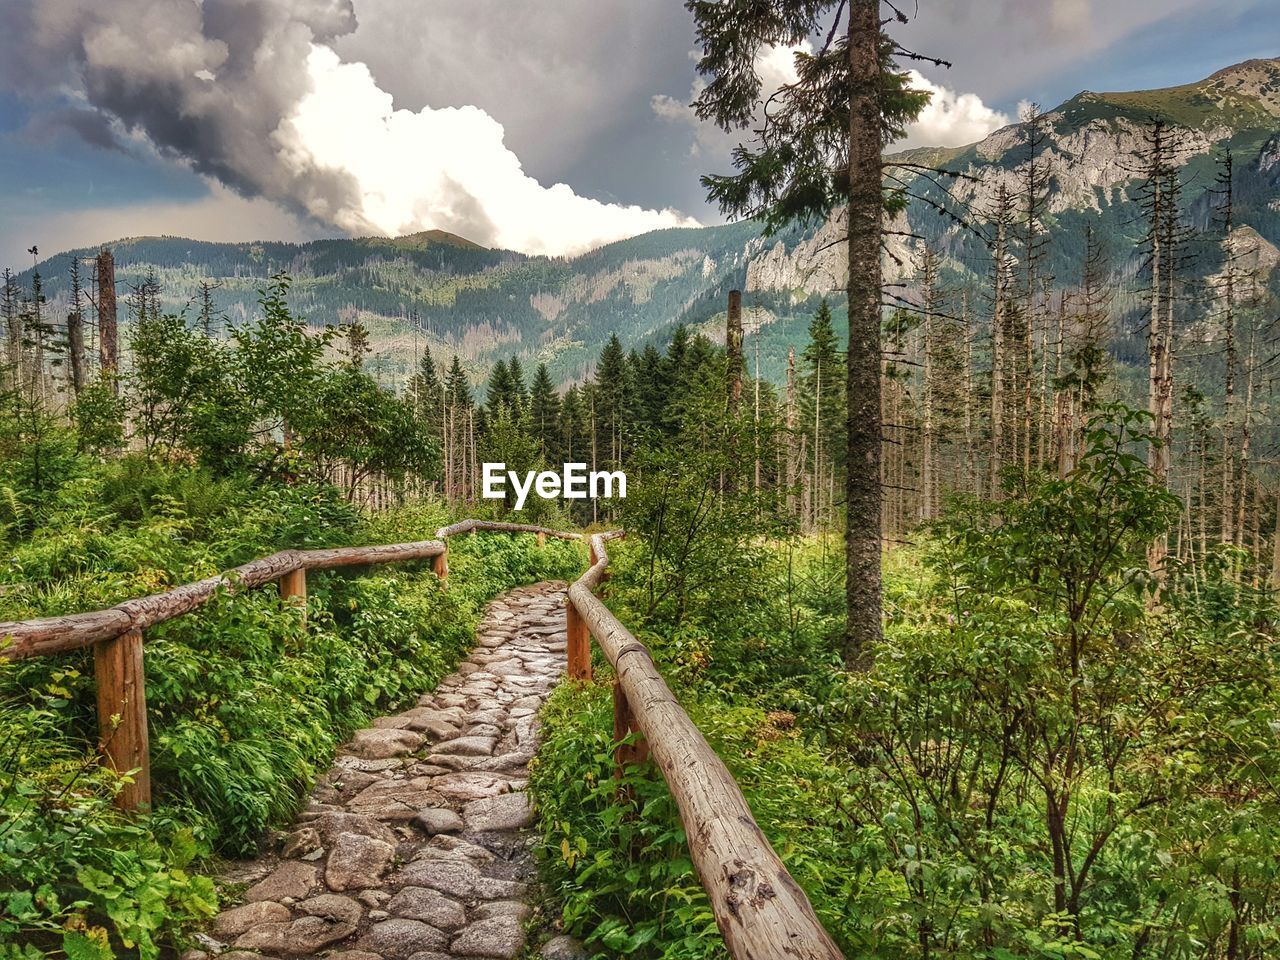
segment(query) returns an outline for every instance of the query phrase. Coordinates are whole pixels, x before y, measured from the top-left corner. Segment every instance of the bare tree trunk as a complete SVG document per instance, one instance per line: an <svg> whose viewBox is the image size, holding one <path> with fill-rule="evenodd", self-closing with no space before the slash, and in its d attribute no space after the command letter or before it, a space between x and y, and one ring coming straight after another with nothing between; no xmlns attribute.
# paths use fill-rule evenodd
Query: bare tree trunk
<svg viewBox="0 0 1280 960"><path fill-rule="evenodd" d="M847 615L844 657L848 667L866 668L873 647L882 637L881 563L882 559L880 464L882 438L881 423L881 251L883 203L881 181L880 48L881 32L878 0L851 0L849 8L850 108L849 198L847 227L849 348L847 365L846 588Z"/></svg>
<svg viewBox="0 0 1280 960"><path fill-rule="evenodd" d="M1275 503L1276 514L1273 527L1272 548L1271 576L1270 580L1272 589L1280 590L1280 494L1278 494Z"/></svg>
<svg viewBox="0 0 1280 960"><path fill-rule="evenodd" d="M932 309L929 301L933 300L931 291L932 277L927 275L925 282L928 292L922 330L923 341L923 374L922 395L923 401L921 443L921 488L918 509L918 519L922 522L932 519L934 482L933 469L934 448L933 439L934 421L933 330Z"/></svg>
<svg viewBox="0 0 1280 960"><path fill-rule="evenodd" d="M967 491L976 496L982 495L975 460L974 435L974 339L970 326L969 297L967 289L962 292L961 318L964 340L964 352L965 360L963 394L964 466L964 484Z"/></svg>
<svg viewBox="0 0 1280 960"><path fill-rule="evenodd" d="M67 318L67 343L69 374L74 395L79 396L85 384L85 349L83 333L83 317L79 311L72 311Z"/></svg>
<svg viewBox="0 0 1280 960"><path fill-rule="evenodd" d="M1224 241L1226 262L1225 283L1226 310L1223 320L1224 346L1224 389L1221 542L1230 543L1233 539L1234 504L1237 458L1235 447L1235 397L1237 354L1235 304L1235 254L1233 237L1233 165L1230 153L1224 159L1225 204Z"/></svg>
<svg viewBox="0 0 1280 960"><path fill-rule="evenodd" d="M753 437L755 457L754 464L754 480L753 489L758 494L761 488L761 447L760 426L761 422L760 391L760 341L759 314L756 310L756 324L754 342L754 421Z"/></svg>
<svg viewBox="0 0 1280 960"><path fill-rule="evenodd" d="M785 411L786 443L786 462L784 466L784 473L787 490L788 513L796 517L798 508L795 486L797 477L796 469L797 461L796 436L796 394L795 349L791 347L788 353Z"/></svg>
<svg viewBox="0 0 1280 960"><path fill-rule="evenodd" d="M113 254L108 250L102 250L96 259L98 310L98 321L100 352L100 367L104 375L112 379L114 390L114 376L119 373L117 304Z"/></svg>
<svg viewBox="0 0 1280 960"><path fill-rule="evenodd" d="M1240 548L1244 547L1244 534L1250 463L1256 344L1256 329L1250 328L1248 354L1245 368L1246 378L1245 398L1241 428L1239 490L1235 528L1236 538L1236 546Z"/></svg>
<svg viewBox="0 0 1280 960"><path fill-rule="evenodd" d="M1005 342L1006 308L1006 278L1005 265L1007 238L1007 197L1002 186L999 201L1002 209L997 211L997 232L994 256L995 261L993 318L992 323L991 422L992 438L991 461L991 499L1000 499L1000 474L1004 465L1002 460L1005 444L1005 367L1007 346Z"/></svg>
<svg viewBox="0 0 1280 960"><path fill-rule="evenodd" d="M1166 343L1162 332L1163 260L1163 221L1165 214L1163 163L1163 126L1157 121L1152 133L1151 200L1151 267L1152 279L1150 316L1148 336L1148 411L1151 417L1154 442L1148 448L1148 465L1158 484L1167 485L1168 455L1161 436L1162 395L1164 363L1162 352ZM1148 564L1151 571L1160 577L1168 544L1162 536L1148 548Z"/></svg>
<svg viewBox="0 0 1280 960"><path fill-rule="evenodd" d="M822 486L820 482L821 463L824 452L822 441L821 405L822 389L822 372L820 359L815 369L815 391L814 400L815 404L813 430L813 460L811 488L813 492L811 525L816 529L819 525L822 508Z"/></svg>
<svg viewBox="0 0 1280 960"><path fill-rule="evenodd" d="M727 388L727 403L730 420L736 418L741 404L743 356L743 330L741 310L741 290L730 290L728 296L726 340Z"/></svg>

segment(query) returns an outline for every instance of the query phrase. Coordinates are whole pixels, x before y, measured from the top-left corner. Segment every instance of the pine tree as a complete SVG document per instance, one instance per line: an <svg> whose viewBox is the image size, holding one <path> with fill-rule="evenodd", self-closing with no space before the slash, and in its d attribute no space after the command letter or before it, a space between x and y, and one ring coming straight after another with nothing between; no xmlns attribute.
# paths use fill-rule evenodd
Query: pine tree
<svg viewBox="0 0 1280 960"><path fill-rule="evenodd" d="M418 363L418 368L409 383L409 395L418 418L426 422L430 434L438 438L442 435L442 412L444 405L443 386L428 346L424 346L424 352Z"/></svg>
<svg viewBox="0 0 1280 960"><path fill-rule="evenodd" d="M625 414L630 393L629 374L626 357L618 337L614 333L603 348L594 378L596 449L598 458L613 468L621 467L625 457Z"/></svg>
<svg viewBox="0 0 1280 960"><path fill-rule="evenodd" d="M646 344L642 352L631 354L632 380L634 384L634 395L632 423L635 434L639 437L654 437L661 433L665 421L666 407L670 392L670 381L667 361L653 344Z"/></svg>
<svg viewBox="0 0 1280 960"><path fill-rule="evenodd" d="M474 437L474 412L469 384L458 355L454 353L445 386L446 401L442 424L444 459L444 492L447 499L454 500L468 497L470 492L472 449Z"/></svg>
<svg viewBox="0 0 1280 960"><path fill-rule="evenodd" d="M928 101L930 95L909 89L909 75L898 69L894 59L902 50L883 32L879 0L689 0L702 49L699 71L709 79L694 105L697 114L730 132L752 129L759 145L740 145L733 154L738 175L703 177L710 199L733 216L761 216L773 231L790 222L823 220L842 205L845 210L849 339L846 393L846 603L845 660L851 666L865 666L870 649L882 636L881 561L881 251L885 205L882 146L899 137ZM759 124L756 114L763 90L758 61L762 51L799 44L824 33L829 38L816 53L796 55L797 79L771 96L767 123ZM890 205L902 200L899 194L890 194Z"/></svg>
<svg viewBox="0 0 1280 960"><path fill-rule="evenodd" d="M499 358L491 371L487 386L485 406L485 419L496 421L506 411L507 416L514 419L513 415L518 405L518 395L507 363Z"/></svg>
<svg viewBox="0 0 1280 960"><path fill-rule="evenodd" d="M516 356L512 356L508 364L508 369L515 406L515 410L521 415L526 408L529 398L529 392L525 382L522 365Z"/></svg>
<svg viewBox="0 0 1280 960"><path fill-rule="evenodd" d="M540 363L536 369L530 395L528 420L531 434L544 458L552 462L560 452L559 423L561 400L556 391L545 363Z"/></svg>
<svg viewBox="0 0 1280 960"><path fill-rule="evenodd" d="M806 470L812 497L810 522L819 525L824 515L824 491L828 486L825 479L832 470L842 475L845 452L845 363L840 351L828 302L823 299L808 328L808 341L801 355L801 372L798 386L801 428L808 437L806 446L810 457Z"/></svg>
<svg viewBox="0 0 1280 960"><path fill-rule="evenodd" d="M587 431L581 392L577 385L571 385L562 399L558 426L557 448L564 462L586 462L585 458L589 450L589 442L586 438Z"/></svg>

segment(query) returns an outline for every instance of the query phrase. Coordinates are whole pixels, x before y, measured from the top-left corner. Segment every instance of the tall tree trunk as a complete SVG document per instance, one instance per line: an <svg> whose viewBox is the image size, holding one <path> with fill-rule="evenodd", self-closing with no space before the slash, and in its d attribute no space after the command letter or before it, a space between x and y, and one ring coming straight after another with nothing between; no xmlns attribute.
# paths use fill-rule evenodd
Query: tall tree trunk
<svg viewBox="0 0 1280 960"><path fill-rule="evenodd" d="M1275 503L1275 518L1273 527L1271 573L1271 586L1273 590L1280 590L1280 493L1278 493Z"/></svg>
<svg viewBox="0 0 1280 960"><path fill-rule="evenodd" d="M935 390L933 360L934 352L933 333L932 286L933 279L930 274L926 279L926 308L922 326L923 348L923 373L922 396L923 402L921 440L921 488L918 509L918 519L922 522L932 519L933 514L934 468L934 420Z"/></svg>
<svg viewBox="0 0 1280 960"><path fill-rule="evenodd" d="M111 250L102 250L96 259L98 323L100 351L100 367L104 376L111 378L115 390L114 377L119 372L118 353L118 328L114 260Z"/></svg>
<svg viewBox="0 0 1280 960"><path fill-rule="evenodd" d="M964 482L966 491L975 496L981 496L980 483L977 472L975 460L974 431L974 338L970 327L969 294L967 289L962 292L961 320L964 339L964 352L965 360L963 394L964 464Z"/></svg>
<svg viewBox="0 0 1280 960"><path fill-rule="evenodd" d="M740 408L742 388L743 356L743 330L741 306L741 290L729 290L726 328L727 403L730 420L736 417Z"/></svg>
<svg viewBox="0 0 1280 960"><path fill-rule="evenodd" d="M1005 339L1007 297L1005 263L1007 239L1007 197L1002 188L999 200L1002 209L997 211L997 231L994 255L994 297L992 327L991 414L992 443L991 448L991 499L999 499L1001 489L1000 474L1004 466L1003 457L1005 444L1006 396L1005 370L1007 346Z"/></svg>
<svg viewBox="0 0 1280 960"><path fill-rule="evenodd" d="M1162 391L1163 387L1165 342L1162 313L1164 256L1165 181L1164 174L1164 129L1158 121L1153 128L1151 141L1152 145L1150 220L1151 224L1151 299L1148 338L1148 411L1151 417L1154 442L1148 448L1148 465L1157 482L1167 486L1168 474L1168 453L1161 434L1163 404ZM1161 536L1148 548L1148 566L1158 578L1162 574L1167 547L1167 539Z"/></svg>
<svg viewBox="0 0 1280 960"><path fill-rule="evenodd" d="M1221 541L1230 544L1233 539L1234 504L1237 458L1235 447L1235 383L1237 366L1235 264L1236 255L1232 235L1234 219L1233 166L1232 156L1229 152L1223 160L1223 176L1225 192L1224 217L1225 277L1225 310L1223 320L1224 348L1224 388Z"/></svg>
<svg viewBox="0 0 1280 960"><path fill-rule="evenodd" d="M849 347L847 368L846 581L847 614L844 659L851 668L866 668L873 647L882 637L881 558L881 393L880 370L882 196L881 192L880 39L879 0L851 0L849 9L850 107L849 201L847 222Z"/></svg>
<svg viewBox="0 0 1280 960"><path fill-rule="evenodd" d="M787 492L788 512L793 516L798 516L798 506L795 488L797 477L796 471L797 459L796 432L796 393L795 348L791 347L788 353L787 374L785 403L786 453L786 461L784 465L784 473Z"/></svg>
<svg viewBox="0 0 1280 960"><path fill-rule="evenodd" d="M69 313L67 317L67 347L69 372L73 394L78 397L85 384L85 349L83 331L83 316L78 310Z"/></svg>

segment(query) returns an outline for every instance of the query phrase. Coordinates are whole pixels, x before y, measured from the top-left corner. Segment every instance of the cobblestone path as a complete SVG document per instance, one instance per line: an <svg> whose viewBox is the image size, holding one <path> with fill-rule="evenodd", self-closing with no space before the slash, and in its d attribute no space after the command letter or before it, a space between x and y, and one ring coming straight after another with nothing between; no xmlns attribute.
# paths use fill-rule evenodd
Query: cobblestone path
<svg viewBox="0 0 1280 960"><path fill-rule="evenodd" d="M451 960L455 958L511 959L523 949L533 864L529 853L531 814L525 779L537 742L537 712L565 670L564 583L544 583L511 591L491 603L477 632L477 645L467 660L415 707L357 732L313 791L310 803L284 839L278 856L243 865L228 878L249 883L242 904L225 909L213 923L203 945L225 960L324 956L327 960ZM578 955L577 946L561 936L545 946L543 956L560 960Z"/></svg>

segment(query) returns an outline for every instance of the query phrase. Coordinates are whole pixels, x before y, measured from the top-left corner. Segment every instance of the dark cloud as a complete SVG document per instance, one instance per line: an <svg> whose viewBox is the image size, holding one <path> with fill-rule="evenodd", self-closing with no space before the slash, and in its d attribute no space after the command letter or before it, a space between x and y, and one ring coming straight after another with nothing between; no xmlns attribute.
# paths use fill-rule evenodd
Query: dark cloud
<svg viewBox="0 0 1280 960"><path fill-rule="evenodd" d="M101 145L113 121L129 131L140 132L163 155L178 159L246 196L265 196L301 212L355 205L357 192L349 177L335 172L282 166L273 134L290 109L309 90L307 59L312 43L356 29L356 18L349 0L138 0L41 0L21 6L0 42L0 81L31 96L53 98L63 86L81 91L86 105L60 114L90 142Z"/></svg>
<svg viewBox="0 0 1280 960"><path fill-rule="evenodd" d="M23 137L32 143L52 143L59 135L70 131L85 142L100 149L129 153L119 139L115 126L109 117L96 110L73 107L63 107L35 114L22 130Z"/></svg>

